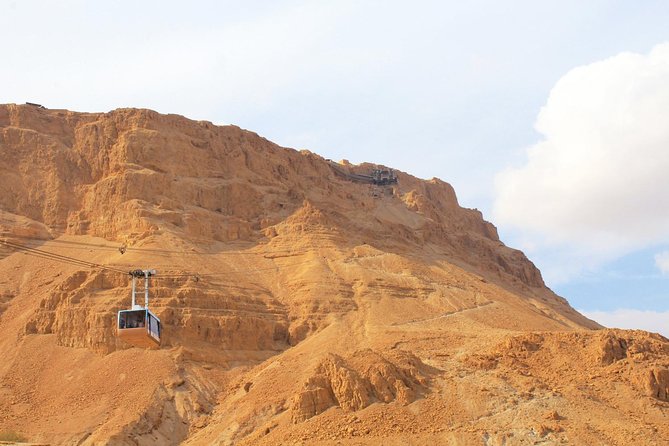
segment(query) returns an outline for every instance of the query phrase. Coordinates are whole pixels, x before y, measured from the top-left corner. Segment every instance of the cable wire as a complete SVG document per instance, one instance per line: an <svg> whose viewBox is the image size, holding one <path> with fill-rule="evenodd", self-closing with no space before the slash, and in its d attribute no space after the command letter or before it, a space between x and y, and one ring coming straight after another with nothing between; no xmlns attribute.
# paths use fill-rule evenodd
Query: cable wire
<svg viewBox="0 0 669 446"><path fill-rule="evenodd" d="M144 252L164 256L169 256L173 254L188 255L262 255L262 253L252 252L206 252L178 250L172 250L157 248L133 247L129 247L125 245L119 245L99 244L68 240L48 239L42 239L12 234L7 232L2 232L0 237L11 238L18 238L28 241L32 241L44 243L54 243L67 245L80 246L78 249L94 248L102 250L130 252ZM291 253L292 251L277 251L276 253ZM77 249L72 247L69 249Z"/></svg>
<svg viewBox="0 0 669 446"><path fill-rule="evenodd" d="M76 266L109 271L126 275L130 273L130 270L125 271L118 268L87 261L68 256L23 245L5 240L0 240L0 243L8 248L21 253L65 264ZM190 272L155 275L154 278L161 279L168 279L191 278L198 281L202 278L224 276L242 274L249 274L260 273L264 271L280 270L289 267L302 265L313 262L313 260L306 260L306 261L285 265L278 265L266 268L259 268L212 273L198 273Z"/></svg>
<svg viewBox="0 0 669 446"><path fill-rule="evenodd" d="M13 250L21 252L25 254L31 255L63 263L67 263L71 265L82 266L94 269L99 269L111 271L123 274L127 274L127 272L119 269L92 262L87 261L47 251L42 250L4 240L0 240L0 244L1 244Z"/></svg>

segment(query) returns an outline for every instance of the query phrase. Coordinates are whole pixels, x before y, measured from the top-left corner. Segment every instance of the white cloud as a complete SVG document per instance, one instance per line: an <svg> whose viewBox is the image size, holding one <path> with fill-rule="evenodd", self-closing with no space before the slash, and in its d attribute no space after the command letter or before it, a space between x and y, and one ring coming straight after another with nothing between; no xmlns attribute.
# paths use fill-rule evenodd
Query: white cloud
<svg viewBox="0 0 669 446"><path fill-rule="evenodd" d="M656 46L648 55L623 53L611 58L571 70L556 83L534 126L544 139L528 149L526 165L500 172L496 178L495 221L504 227L517 230L526 238L532 238L538 247L566 247L580 263L569 266L576 270L586 265L592 266L652 244L669 241L669 126L666 119L669 106L669 43Z"/></svg>
<svg viewBox="0 0 669 446"><path fill-rule="evenodd" d="M585 316L596 321L605 326L611 328L638 329L662 334L662 335L669 338L669 312L644 311L632 309L618 309L610 312L604 311L588 311L578 310Z"/></svg>
<svg viewBox="0 0 669 446"><path fill-rule="evenodd" d="M666 251L656 254L654 258L656 267L663 273L661 274L669 275L669 251Z"/></svg>

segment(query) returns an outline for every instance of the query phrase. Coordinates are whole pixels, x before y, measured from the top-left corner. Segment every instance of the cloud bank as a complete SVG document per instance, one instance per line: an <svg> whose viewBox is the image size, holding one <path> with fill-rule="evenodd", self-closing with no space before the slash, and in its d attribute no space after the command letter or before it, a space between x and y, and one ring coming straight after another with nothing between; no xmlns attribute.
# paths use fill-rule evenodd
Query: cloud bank
<svg viewBox="0 0 669 446"><path fill-rule="evenodd" d="M534 126L544 139L528 149L526 165L500 172L496 177L494 214L497 224L523 234L526 246L544 247L551 246L568 251L581 266L601 263L645 247L669 241L669 43L656 46L649 54L622 53L608 59L570 70L556 83Z"/></svg>
<svg viewBox="0 0 669 446"><path fill-rule="evenodd" d="M612 328L639 329L659 333L666 337L669 337L669 312L644 311L632 309L618 309L610 312L600 311L588 311L578 310L587 317L594 320L607 327Z"/></svg>

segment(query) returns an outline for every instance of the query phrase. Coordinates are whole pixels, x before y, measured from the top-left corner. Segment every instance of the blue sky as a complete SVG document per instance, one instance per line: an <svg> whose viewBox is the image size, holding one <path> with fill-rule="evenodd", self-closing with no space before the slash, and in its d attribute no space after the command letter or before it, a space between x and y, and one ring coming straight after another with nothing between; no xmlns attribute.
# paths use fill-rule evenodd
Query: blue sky
<svg viewBox="0 0 669 446"><path fill-rule="evenodd" d="M669 139L664 130L669 104L665 43L669 41L669 3L662 1L414 1L190 1L115 2L0 0L0 37L3 43L0 102L39 102L49 107L86 111L105 111L120 107L143 107L248 128L284 146L309 149L329 158L379 162L425 178L438 177L453 184L462 205L479 209L497 225L506 244L523 249L542 271L549 285L574 305L604 323L669 331L669 255L661 257L669 248L667 182L660 173L669 163L664 155Z"/></svg>

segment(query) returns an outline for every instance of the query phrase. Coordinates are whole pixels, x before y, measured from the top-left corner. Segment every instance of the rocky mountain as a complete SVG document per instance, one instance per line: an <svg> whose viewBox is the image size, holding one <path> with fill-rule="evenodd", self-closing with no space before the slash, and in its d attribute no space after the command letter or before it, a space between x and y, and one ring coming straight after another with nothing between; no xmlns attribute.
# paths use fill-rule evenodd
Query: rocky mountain
<svg viewBox="0 0 669 446"><path fill-rule="evenodd" d="M22 105L1 105L0 110L0 408L0 435L16 432L30 441L72 445L225 444L661 444L669 435L665 417L669 408L669 341L658 335L636 331L606 330L581 315L544 285L540 272L521 252L505 246L479 211L460 207L452 186L438 179L422 180L396 170L397 183L376 184L363 178L382 166L329 161L309 151L283 148L247 130L138 109L121 109L106 113L79 113ZM133 348L116 336L116 311L130 307L129 269L155 268L159 273L151 279L151 308L164 324L161 349Z"/></svg>

